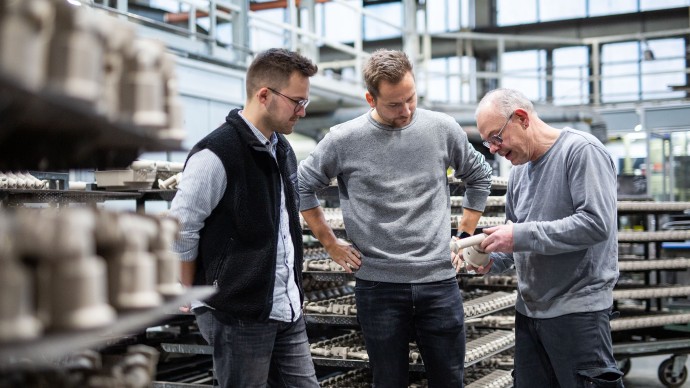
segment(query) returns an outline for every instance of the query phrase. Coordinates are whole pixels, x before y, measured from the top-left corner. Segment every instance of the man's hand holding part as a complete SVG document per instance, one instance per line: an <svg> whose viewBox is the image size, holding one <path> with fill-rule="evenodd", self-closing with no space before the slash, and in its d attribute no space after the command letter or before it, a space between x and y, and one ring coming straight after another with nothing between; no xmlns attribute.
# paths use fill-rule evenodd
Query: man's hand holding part
<svg viewBox="0 0 690 388"><path fill-rule="evenodd" d="M460 239L453 238L451 241L451 247L453 263L458 273L460 266L459 259L465 262L468 271L474 270L476 272L486 267L487 272L490 265L489 254L482 250L479 245L487 236L486 234L483 233L473 236Z"/></svg>

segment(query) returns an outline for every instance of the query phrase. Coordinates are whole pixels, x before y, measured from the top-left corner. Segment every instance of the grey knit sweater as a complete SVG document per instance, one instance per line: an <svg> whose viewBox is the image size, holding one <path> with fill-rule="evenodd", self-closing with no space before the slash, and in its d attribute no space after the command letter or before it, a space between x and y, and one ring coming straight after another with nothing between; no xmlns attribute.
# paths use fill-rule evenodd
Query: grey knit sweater
<svg viewBox="0 0 690 388"><path fill-rule="evenodd" d="M417 109L410 124L402 128L393 128L380 124L373 119L370 112L332 128L307 159L299 165L298 180L301 201L300 210L307 210L320 205L314 192L328 185L332 178L337 177L342 212L348 238L362 252L362 264L355 276L364 280L400 283L419 283L443 280L455 277L450 258L449 239L451 235L449 190L445 173L450 165L467 185L462 206L482 212L490 189L492 169L467 140L467 136L454 119L445 114Z"/></svg>
<svg viewBox="0 0 690 388"><path fill-rule="evenodd" d="M551 318L571 313L597 311L611 307L613 302L612 291L618 277L617 256L616 184L616 170L611 157L602 144L590 134L566 128L548 151L538 160L512 168L506 198L506 217L514 223L514 254L491 254L494 262L490 273L499 273L515 265L519 290L516 308L520 313L535 318Z"/></svg>

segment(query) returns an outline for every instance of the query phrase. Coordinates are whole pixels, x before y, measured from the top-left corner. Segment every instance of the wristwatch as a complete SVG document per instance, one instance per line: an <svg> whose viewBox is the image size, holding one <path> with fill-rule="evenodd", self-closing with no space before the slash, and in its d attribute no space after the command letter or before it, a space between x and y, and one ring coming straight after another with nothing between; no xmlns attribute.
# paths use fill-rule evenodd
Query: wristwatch
<svg viewBox="0 0 690 388"><path fill-rule="evenodd" d="M461 231L461 233L458 233L457 236L458 238L462 239L473 236L471 234L464 231Z"/></svg>

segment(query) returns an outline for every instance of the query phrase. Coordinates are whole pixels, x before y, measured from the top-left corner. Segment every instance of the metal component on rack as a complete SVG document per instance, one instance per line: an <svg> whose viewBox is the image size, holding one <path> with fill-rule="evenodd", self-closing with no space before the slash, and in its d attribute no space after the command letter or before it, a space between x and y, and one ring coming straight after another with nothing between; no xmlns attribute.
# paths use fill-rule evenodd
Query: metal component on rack
<svg viewBox="0 0 690 388"><path fill-rule="evenodd" d="M124 70L123 87L120 101L121 105L120 120L147 129L150 136L157 137L158 131L166 126L167 120L164 104L165 93L164 76L161 68L164 45L159 41L151 39L138 38L129 44L124 53Z"/></svg>
<svg viewBox="0 0 690 388"><path fill-rule="evenodd" d="M690 268L690 258L661 259L653 260L619 260L619 271L644 271L666 269L683 269Z"/></svg>
<svg viewBox="0 0 690 388"><path fill-rule="evenodd" d="M505 217L491 217L481 216L478 222L478 227L490 227L497 226L505 224ZM462 215L451 215L451 225L456 229L460 224L462 219Z"/></svg>
<svg viewBox="0 0 690 388"><path fill-rule="evenodd" d="M179 282L180 274L179 259L177 255L171 251L172 244L177 237L179 232L179 222L175 219L164 217L162 218L157 218L158 226L158 233L155 234L151 245L151 252L156 256L157 280L157 291L164 297L170 297L179 295L183 293L184 289Z"/></svg>
<svg viewBox="0 0 690 388"><path fill-rule="evenodd" d="M690 208L690 202L661 202L639 201L617 201L617 208L619 212L670 212L679 211L681 212Z"/></svg>
<svg viewBox="0 0 690 388"><path fill-rule="evenodd" d="M124 71L123 56L127 47L135 38L135 32L132 25L103 13L99 18L99 27L105 34L105 41L103 61L103 91L102 98L99 102L99 111L103 112L110 121L116 121L119 117L122 104L122 87Z"/></svg>
<svg viewBox="0 0 690 388"><path fill-rule="evenodd" d="M346 359L355 359L368 361L368 355L365 350L363 335L359 332L353 332L348 334L330 339L310 344L310 352L314 355L333 358Z"/></svg>
<svg viewBox="0 0 690 388"><path fill-rule="evenodd" d="M485 207L505 207L505 196L489 196L486 201ZM450 196L450 203L451 207L455 207L457 208L462 207L462 203L464 198L463 196Z"/></svg>
<svg viewBox="0 0 690 388"><path fill-rule="evenodd" d="M690 323L690 313L686 313L682 314L664 314L648 316L649 315L642 316L619 318L611 321L611 331L619 331L642 328L657 327L674 324L686 324Z"/></svg>
<svg viewBox="0 0 690 388"><path fill-rule="evenodd" d="M671 230L667 231L634 232L618 232L618 242L642 242L665 241L681 241L690 240L690 230Z"/></svg>
<svg viewBox="0 0 690 388"><path fill-rule="evenodd" d="M499 370L501 369L493 371L489 374L477 380L470 384L466 385L467 388L509 388L513 386L513 380L512 376L511 371L507 370Z"/></svg>
<svg viewBox="0 0 690 388"><path fill-rule="evenodd" d="M479 277L475 277L467 280L467 285L478 286L497 286L516 287L517 283L517 277L514 275L486 275Z"/></svg>
<svg viewBox="0 0 690 388"><path fill-rule="evenodd" d="M515 305L517 298L517 293L496 292L488 295L466 301L463 304L465 319L482 315L490 312L494 312L500 309L510 307Z"/></svg>
<svg viewBox="0 0 690 388"><path fill-rule="evenodd" d="M90 209L82 208L70 208L60 212L54 220L54 244L51 254L53 258L46 263L50 268L49 285L50 327L59 330L86 329L104 326L114 321L116 317L115 310L108 304L106 264L102 258L95 255L94 229L95 225L94 213Z"/></svg>
<svg viewBox="0 0 690 388"><path fill-rule="evenodd" d="M158 351L151 347L143 345L135 345L127 348L127 353L124 357L113 369L113 374L124 388L141 388L150 387L155 375L156 365L158 361L159 355Z"/></svg>
<svg viewBox="0 0 690 388"><path fill-rule="evenodd" d="M158 132L158 137L162 139L180 141L184 140L186 133L184 127L184 123L183 108L178 96L178 82L175 70L175 57L169 53L164 53L161 58L164 81L164 108L167 118L167 123L166 127Z"/></svg>
<svg viewBox="0 0 690 388"><path fill-rule="evenodd" d="M59 330L83 329L99 327L111 323L115 318L115 313L111 306L107 304L106 275L106 267L103 259L94 255L95 247L93 236L94 219L90 209L70 208L58 213L48 210L40 212L30 209L22 209L16 213L16 252L36 269L34 273L37 291L37 314L44 326Z"/></svg>
<svg viewBox="0 0 690 388"><path fill-rule="evenodd" d="M34 303L34 287L27 270L16 258L12 242L11 222L5 214L0 214L0 264L0 343L4 342L29 339L39 336L42 330L42 326L36 315Z"/></svg>
<svg viewBox="0 0 690 388"><path fill-rule="evenodd" d="M473 325L493 328L502 329L510 329L514 328L515 322L515 315L504 316L496 315L492 315L490 316L484 316L480 318L473 318L465 321L466 325Z"/></svg>
<svg viewBox="0 0 690 388"><path fill-rule="evenodd" d="M182 178L182 173L180 172L166 179L167 180L158 179L158 187L161 189L172 190L177 188Z"/></svg>
<svg viewBox="0 0 690 388"><path fill-rule="evenodd" d="M57 95L70 97L95 108L96 103L101 97L102 93L104 38L103 31L99 31L97 24L99 18L94 18L92 9L84 7L75 7L66 1L53 2L56 10L55 29L50 43L46 85L47 90Z"/></svg>
<svg viewBox="0 0 690 388"><path fill-rule="evenodd" d="M19 176L16 174L12 172L6 172L5 175L7 176L8 180L8 184L9 188L23 189L27 189L27 184L26 180L23 176Z"/></svg>
<svg viewBox="0 0 690 388"><path fill-rule="evenodd" d="M355 315L357 314L354 295L345 296L314 302L306 302L304 308L305 312L311 312L323 314Z"/></svg>
<svg viewBox="0 0 690 388"><path fill-rule="evenodd" d="M639 289L631 289L613 290L613 300L630 299L639 299L662 298L690 295L690 286L673 286L669 287L659 287Z"/></svg>
<svg viewBox="0 0 690 388"><path fill-rule="evenodd" d="M481 359L505 349L514 346L515 342L515 333L511 331L506 331L498 330L477 339L467 343L466 348L465 363L471 363L479 359Z"/></svg>
<svg viewBox="0 0 690 388"><path fill-rule="evenodd" d="M32 1L0 1L0 72L19 83L25 88L35 91L40 90L44 85L46 74L49 41L54 28L56 2L47 0L36 0Z"/></svg>
<svg viewBox="0 0 690 388"><path fill-rule="evenodd" d="M122 231L122 239L123 249L112 257L108 257L110 294L111 303L118 309L133 309L154 307L160 304L162 300L156 289L157 283L156 258L149 251L150 242L158 231L157 226L153 219L132 213L125 213L117 216L117 222Z"/></svg>
<svg viewBox="0 0 690 388"><path fill-rule="evenodd" d="M37 315L45 325L55 329L75 329L99 327L111 323L115 317L114 310L107 303L105 262L94 254L95 247L93 239L93 216L88 209L69 208L58 214L49 209L41 212L31 209L22 209L15 215L15 240L16 254L24 259L34 270L32 275L36 285L38 302Z"/></svg>
<svg viewBox="0 0 690 388"><path fill-rule="evenodd" d="M105 170L95 171L95 176L98 187L115 190L130 189L149 189L151 188L156 177L156 169L154 165L152 168L145 168L118 170Z"/></svg>
<svg viewBox="0 0 690 388"><path fill-rule="evenodd" d="M494 188L504 189L507 187L508 183L508 178L506 177L492 176L491 179L491 187ZM459 183L464 184L464 182L460 179L456 178L453 176L449 176L447 177L448 183Z"/></svg>

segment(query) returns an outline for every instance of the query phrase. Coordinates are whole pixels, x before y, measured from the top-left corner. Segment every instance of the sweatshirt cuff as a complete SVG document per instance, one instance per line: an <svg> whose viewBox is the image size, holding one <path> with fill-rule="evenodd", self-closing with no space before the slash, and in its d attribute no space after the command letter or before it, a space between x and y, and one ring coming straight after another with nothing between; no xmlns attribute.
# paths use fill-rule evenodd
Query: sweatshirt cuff
<svg viewBox="0 0 690 388"><path fill-rule="evenodd" d="M528 251L532 250L532 241L530 227L531 223L518 223L513 225L513 245L514 243L513 251L516 252L524 251Z"/></svg>
<svg viewBox="0 0 690 388"><path fill-rule="evenodd" d="M476 211L483 212L485 209L488 193L482 190L467 190L463 198L463 208L471 209Z"/></svg>

